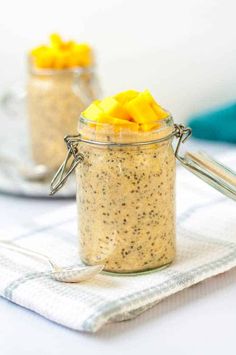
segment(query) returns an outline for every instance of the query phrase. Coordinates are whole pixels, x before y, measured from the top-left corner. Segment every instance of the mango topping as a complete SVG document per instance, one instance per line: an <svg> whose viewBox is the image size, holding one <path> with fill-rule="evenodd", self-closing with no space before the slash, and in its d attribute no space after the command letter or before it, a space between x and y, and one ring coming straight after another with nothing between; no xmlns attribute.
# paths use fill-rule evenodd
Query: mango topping
<svg viewBox="0 0 236 355"><path fill-rule="evenodd" d="M116 95L115 94L115 99L121 104L123 105L127 103L131 100L135 98L137 95L138 97L139 92L134 90L129 90L127 91L126 91L119 93Z"/></svg>
<svg viewBox="0 0 236 355"><path fill-rule="evenodd" d="M127 111L124 106L121 105L115 98L111 97L107 97L100 102L99 107L105 112L111 116L119 118L125 120L131 120L131 117Z"/></svg>
<svg viewBox="0 0 236 355"><path fill-rule="evenodd" d="M112 97L108 97L102 100L95 100L82 114L82 116L87 119L98 123L106 123L118 127L130 129L136 131L150 131L159 127L158 121L162 120L168 117L169 113L160 106L154 99L149 91L139 92L133 90L129 90L120 93Z"/></svg>
<svg viewBox="0 0 236 355"><path fill-rule="evenodd" d="M49 45L42 45L35 48L30 52L30 56L32 59L33 64L36 68L51 69L61 69L81 67L90 67L93 63L93 55L91 47L85 43L78 43L74 41L63 41L59 34L54 33L50 35L50 40Z"/></svg>

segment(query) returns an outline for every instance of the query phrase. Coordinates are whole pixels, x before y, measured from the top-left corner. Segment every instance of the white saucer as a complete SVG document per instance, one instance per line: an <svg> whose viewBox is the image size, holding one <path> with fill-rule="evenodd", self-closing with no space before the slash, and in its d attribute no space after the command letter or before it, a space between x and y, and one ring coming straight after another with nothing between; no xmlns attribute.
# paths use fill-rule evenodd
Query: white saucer
<svg viewBox="0 0 236 355"><path fill-rule="evenodd" d="M0 157L0 193L22 196L26 197L43 198L71 198L75 196L75 180L72 175L68 180L64 187L56 194L52 197L49 196L50 188L50 181L31 181L26 179L21 173L14 162Z"/></svg>
<svg viewBox="0 0 236 355"><path fill-rule="evenodd" d="M25 96L26 96L23 85L12 85L8 91L4 95L0 95L0 181L0 193L8 194L27 197L42 198L52 198L49 196L50 188L50 179L47 181L35 181L27 180L22 173L22 168L26 168L27 172L31 173L31 168L33 173L35 168L30 156L29 141L28 143L29 137L25 107ZM65 185L53 198L70 198L75 196L76 185L75 180L72 175ZM65 156L66 154L66 145L65 147Z"/></svg>

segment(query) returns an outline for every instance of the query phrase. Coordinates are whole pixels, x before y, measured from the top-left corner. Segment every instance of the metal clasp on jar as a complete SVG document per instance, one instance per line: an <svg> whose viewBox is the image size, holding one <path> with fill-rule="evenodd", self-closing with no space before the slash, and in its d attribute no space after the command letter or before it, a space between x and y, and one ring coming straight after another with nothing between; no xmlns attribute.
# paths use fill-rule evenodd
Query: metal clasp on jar
<svg viewBox="0 0 236 355"><path fill-rule="evenodd" d="M59 190L63 187L66 182L68 177L72 173L79 163L81 163L84 159L83 155L80 152L79 154L78 145L80 141L80 135L76 135L74 136L67 136L64 138L68 151L65 159L61 166L59 168L52 180L50 186L50 195L53 195ZM73 158L74 159L70 162L71 158ZM67 164L69 164L69 167L67 167Z"/></svg>
<svg viewBox="0 0 236 355"><path fill-rule="evenodd" d="M184 167L208 184L226 196L236 201L236 173L216 160L210 156L205 152L186 152L183 157L179 155L179 149L182 142L183 144L191 134L191 129L184 126L185 125L175 125L176 132L175 136L179 138L175 151L175 155L183 167Z"/></svg>

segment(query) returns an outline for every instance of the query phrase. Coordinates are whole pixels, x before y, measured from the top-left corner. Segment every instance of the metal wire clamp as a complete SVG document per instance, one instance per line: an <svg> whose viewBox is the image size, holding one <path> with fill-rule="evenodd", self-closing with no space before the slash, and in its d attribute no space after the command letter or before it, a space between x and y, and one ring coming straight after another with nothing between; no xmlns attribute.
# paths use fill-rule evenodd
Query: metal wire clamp
<svg viewBox="0 0 236 355"><path fill-rule="evenodd" d="M79 135L67 136L64 138L68 151L65 160L59 168L52 180L50 186L50 195L53 195L64 186L69 176L75 169L79 163L83 162L84 158L83 154L80 153L78 147L80 143L84 143L92 145L107 146L111 147L114 146L122 147L125 146L140 146L160 143L161 142L172 139L175 136L178 140L177 145L175 151L175 155L178 160L182 162L186 158L179 156L179 151L181 143L184 143L191 134L191 129L181 124L175 124L172 132L164 137L154 140L142 142L121 143L111 142L102 142L84 139ZM70 165L67 167L68 163Z"/></svg>
<svg viewBox="0 0 236 355"><path fill-rule="evenodd" d="M50 195L53 195L59 190L63 187L67 180L67 179L77 166L80 163L84 160L84 156L78 151L78 146L80 139L80 135L77 135L73 136L66 136L64 139L65 142L68 150L66 157L64 161L59 168L52 180L50 186ZM73 160L70 164L69 161L70 161L73 156ZM67 169L67 167L68 162L69 166Z"/></svg>

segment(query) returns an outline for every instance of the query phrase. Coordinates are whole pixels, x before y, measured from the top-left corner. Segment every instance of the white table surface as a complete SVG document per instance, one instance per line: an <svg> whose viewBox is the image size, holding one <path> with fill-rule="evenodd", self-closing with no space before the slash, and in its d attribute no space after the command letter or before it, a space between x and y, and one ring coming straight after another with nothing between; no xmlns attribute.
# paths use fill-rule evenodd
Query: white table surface
<svg viewBox="0 0 236 355"><path fill-rule="evenodd" d="M53 323L34 313L0 298L0 355L7 355L48 355L101 354L105 355L122 354L147 354L204 355L219 354L232 355L236 353L236 268L226 273L212 278L167 299L134 320L125 322L107 325L96 334L86 334L73 331ZM12 197L0 195L0 228L15 224L23 223L35 215L47 212L67 204L67 201L51 200L47 201Z"/></svg>

